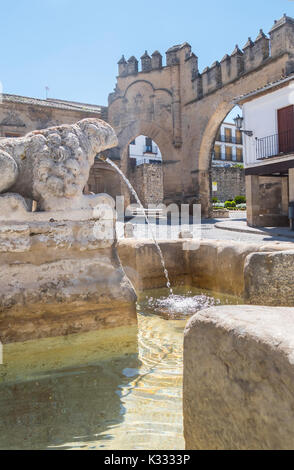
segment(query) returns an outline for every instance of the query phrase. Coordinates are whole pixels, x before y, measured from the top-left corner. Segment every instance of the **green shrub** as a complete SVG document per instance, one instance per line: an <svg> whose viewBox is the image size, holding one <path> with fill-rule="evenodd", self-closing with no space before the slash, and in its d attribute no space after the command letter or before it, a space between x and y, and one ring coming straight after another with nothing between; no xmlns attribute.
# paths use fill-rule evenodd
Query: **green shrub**
<svg viewBox="0 0 294 470"><path fill-rule="evenodd" d="M234 200L237 205L240 204L245 204L246 202L246 197L244 196L238 195L240 196L236 196L234 199Z"/></svg>
<svg viewBox="0 0 294 470"><path fill-rule="evenodd" d="M229 201L229 200L225 202L225 208L231 209L232 208L236 208L236 204L235 201Z"/></svg>
<svg viewBox="0 0 294 470"><path fill-rule="evenodd" d="M216 203L220 202L218 198L216 197L212 197L212 203Z"/></svg>

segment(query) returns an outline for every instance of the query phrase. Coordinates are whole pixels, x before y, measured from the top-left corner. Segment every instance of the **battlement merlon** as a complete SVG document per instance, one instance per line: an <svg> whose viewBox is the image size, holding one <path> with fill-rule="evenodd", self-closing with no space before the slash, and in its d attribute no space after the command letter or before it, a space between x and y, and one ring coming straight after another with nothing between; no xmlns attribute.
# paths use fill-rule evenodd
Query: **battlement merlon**
<svg viewBox="0 0 294 470"><path fill-rule="evenodd" d="M230 55L226 54L220 62L216 62L199 73L197 56L192 52L190 44L186 42L182 44L173 46L166 51L166 66L162 65L162 55L156 50L150 57L147 51L141 58L141 72L138 68L138 61L133 55L127 62L123 55L118 64L119 70L118 79L126 77L166 70L171 67L180 67L181 71L192 83L192 92L196 99L200 99L204 96L212 92L267 63L268 60L278 58L284 54L288 54L289 58L283 71L285 75L294 72L294 18L288 16L284 14L280 20L275 21L269 33L269 38L261 29L254 42L250 37L241 50L237 44ZM110 100L114 98L114 94L110 94Z"/></svg>

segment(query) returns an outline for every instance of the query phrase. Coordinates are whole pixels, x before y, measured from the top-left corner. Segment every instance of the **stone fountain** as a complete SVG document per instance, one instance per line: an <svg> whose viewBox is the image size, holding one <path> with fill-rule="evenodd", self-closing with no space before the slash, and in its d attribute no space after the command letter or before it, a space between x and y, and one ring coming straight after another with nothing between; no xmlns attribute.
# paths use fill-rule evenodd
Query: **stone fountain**
<svg viewBox="0 0 294 470"><path fill-rule="evenodd" d="M106 195L84 195L83 190L87 182L91 166L97 153L116 146L117 139L112 127L100 119L83 119L74 125L65 125L32 132L24 137L1 140L0 147L0 266L0 339L2 343L7 343L45 337L64 335L95 329L125 326L136 324L136 295L122 268L116 250L115 217L110 198Z"/></svg>

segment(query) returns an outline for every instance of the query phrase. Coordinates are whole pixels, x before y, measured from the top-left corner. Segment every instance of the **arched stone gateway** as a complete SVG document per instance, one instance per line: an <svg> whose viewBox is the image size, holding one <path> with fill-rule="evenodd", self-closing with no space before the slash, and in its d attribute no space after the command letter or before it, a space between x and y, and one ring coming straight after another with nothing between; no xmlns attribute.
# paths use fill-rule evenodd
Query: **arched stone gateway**
<svg viewBox="0 0 294 470"><path fill-rule="evenodd" d="M203 216L208 216L210 208L210 166L212 147L219 127L225 117L234 106L234 99L239 96L276 80L294 71L294 19L284 16L272 26L268 39L261 29L254 43L250 38L241 51L237 45L231 55L226 54L220 62L216 62L199 73L197 56L191 51L191 46L186 43L172 47L166 53L166 66L162 66L162 57L157 50L150 57L147 52L141 57L142 71L138 72L138 60L133 56L127 62L123 56L119 63L119 75L114 93L109 94L109 121L116 131L118 136L122 170L128 173L127 150L129 142L139 134L147 135L157 142L163 154L164 182L164 194L165 202L202 203Z"/></svg>

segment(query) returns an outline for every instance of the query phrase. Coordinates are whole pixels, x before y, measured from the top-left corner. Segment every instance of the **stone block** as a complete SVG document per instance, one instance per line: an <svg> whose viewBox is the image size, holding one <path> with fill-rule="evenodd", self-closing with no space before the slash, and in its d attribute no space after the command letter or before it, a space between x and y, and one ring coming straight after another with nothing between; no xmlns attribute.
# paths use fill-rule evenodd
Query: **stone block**
<svg viewBox="0 0 294 470"><path fill-rule="evenodd" d="M192 317L186 326L184 344L184 387L183 392L184 430L187 450L285 450L294 448L294 325L292 308L247 306L214 307L198 313Z"/></svg>
<svg viewBox="0 0 294 470"><path fill-rule="evenodd" d="M294 259L294 250L289 251L270 253L253 253L247 257L244 270L245 288L245 298L248 302L261 305L289 305L294 306L294 277L293 273Z"/></svg>

